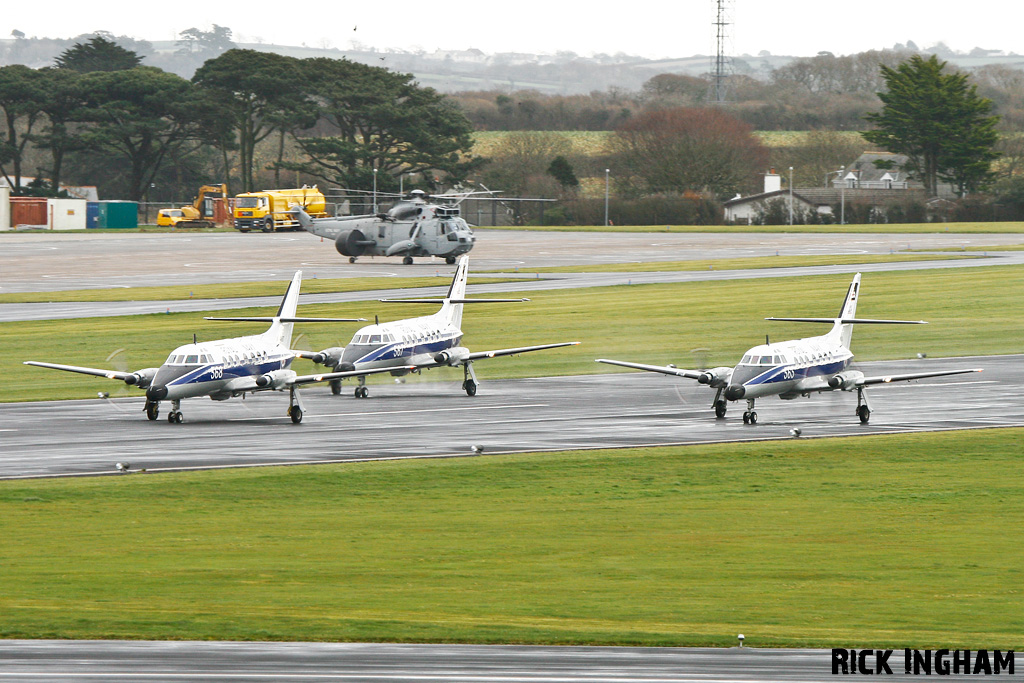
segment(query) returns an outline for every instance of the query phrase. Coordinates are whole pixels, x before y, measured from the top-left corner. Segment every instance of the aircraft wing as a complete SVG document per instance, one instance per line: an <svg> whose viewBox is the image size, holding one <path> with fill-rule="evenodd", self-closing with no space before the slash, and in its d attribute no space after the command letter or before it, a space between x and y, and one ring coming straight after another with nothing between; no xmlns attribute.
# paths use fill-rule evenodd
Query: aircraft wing
<svg viewBox="0 0 1024 683"><path fill-rule="evenodd" d="M23 364L46 368L79 373L123 381L133 376L133 373L111 370L90 368L84 367L49 363L32 361L25 361Z"/></svg>
<svg viewBox="0 0 1024 683"><path fill-rule="evenodd" d="M945 376L977 372L982 372L982 369L960 369L956 370L937 371L896 375L864 377L856 383L859 386L865 386L902 381L908 381L927 378Z"/></svg>
<svg viewBox="0 0 1024 683"><path fill-rule="evenodd" d="M671 366L659 366L605 359L596 359L598 362L646 371L687 378L696 380L706 373L705 372L682 369Z"/></svg>
<svg viewBox="0 0 1024 683"><path fill-rule="evenodd" d="M292 379L289 383L291 385L296 385L343 379L348 378L388 372L414 371L417 366L401 366L399 367L391 367L327 373L298 376Z"/></svg>
<svg viewBox="0 0 1024 683"><path fill-rule="evenodd" d="M497 357L514 355L529 352L549 349L573 345L578 345L582 342L574 341L541 345L521 347L479 352L473 352L468 355L468 360L477 360Z"/></svg>

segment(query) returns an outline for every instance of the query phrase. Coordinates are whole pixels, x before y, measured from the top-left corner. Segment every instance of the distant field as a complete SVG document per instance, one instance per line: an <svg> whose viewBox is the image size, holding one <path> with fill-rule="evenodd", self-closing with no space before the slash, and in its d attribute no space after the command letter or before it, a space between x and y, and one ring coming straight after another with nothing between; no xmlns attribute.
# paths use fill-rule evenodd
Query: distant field
<svg viewBox="0 0 1024 683"><path fill-rule="evenodd" d="M0 638L289 640L734 646L737 632L753 647L894 647L1022 650L1024 479L1020 466L1024 429L1006 429L832 439L276 468L0 483L0 516L4 521Z"/></svg>
<svg viewBox="0 0 1024 683"><path fill-rule="evenodd" d="M814 277L628 286L528 293L531 303L469 308L462 319L466 345L475 350L505 348L511 345L580 340L580 346L478 363L477 372L489 378L588 374L619 371L592 361L600 356L654 363L733 365L746 349L764 339L766 333L781 339L814 334L806 325L769 323L762 319L769 315L795 317L832 315L845 294L851 276L840 274ZM860 326L853 338L853 350L861 360L905 358L926 352L931 357L1024 353L1020 319L1020 294L1024 289L1024 266L998 267L866 274L858 313L866 317L923 319L932 323L924 326ZM124 389L121 383L24 366L22 360L61 362L102 368L115 367L107 358L114 350L126 349L119 359L132 369L161 365L172 348L191 341L194 332L203 340L261 332L266 325L202 321L203 313L174 313L139 316L8 323L0 327L4 382L0 384L0 401L95 397L97 392ZM434 307L362 302L303 306L304 315L395 319L429 313ZM296 348L318 349L346 343L361 323L300 325ZM275 309L234 310L233 315L271 315ZM307 361L295 361L299 372L312 372L314 366ZM69 340L73 340L74 356L68 357Z"/></svg>
<svg viewBox="0 0 1024 683"><path fill-rule="evenodd" d="M568 141L570 153L587 156L600 156L611 152L610 142L615 135L612 131L477 131L472 134L474 145L473 149L474 153L485 157L494 155L505 138L524 132L534 135L547 135ZM786 147L802 144L809 133L806 131L757 131L753 134L769 147ZM853 140L862 141L862 135L856 131L843 131L838 134Z"/></svg>

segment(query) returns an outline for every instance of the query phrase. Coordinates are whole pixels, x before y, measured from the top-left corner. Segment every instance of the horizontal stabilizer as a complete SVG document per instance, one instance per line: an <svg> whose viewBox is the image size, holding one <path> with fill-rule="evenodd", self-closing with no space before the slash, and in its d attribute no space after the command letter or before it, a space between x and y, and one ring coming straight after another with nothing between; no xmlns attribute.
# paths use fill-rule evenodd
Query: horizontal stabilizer
<svg viewBox="0 0 1024 683"><path fill-rule="evenodd" d="M531 300L527 298L503 299L432 299L379 299L380 302L393 303L418 303L443 304L446 302L454 304L483 303L503 303L526 302Z"/></svg>
<svg viewBox="0 0 1024 683"><path fill-rule="evenodd" d="M314 323L337 322L357 322L366 321L366 318L300 318L294 317L286 318L264 317L204 317L205 320L218 321L264 322L271 323L278 321L282 323Z"/></svg>
<svg viewBox="0 0 1024 683"><path fill-rule="evenodd" d="M769 317L764 320L771 321L802 322L813 323L824 323L833 324L837 323L846 324L927 324L926 321L895 320L881 319L845 318L797 318L775 317Z"/></svg>

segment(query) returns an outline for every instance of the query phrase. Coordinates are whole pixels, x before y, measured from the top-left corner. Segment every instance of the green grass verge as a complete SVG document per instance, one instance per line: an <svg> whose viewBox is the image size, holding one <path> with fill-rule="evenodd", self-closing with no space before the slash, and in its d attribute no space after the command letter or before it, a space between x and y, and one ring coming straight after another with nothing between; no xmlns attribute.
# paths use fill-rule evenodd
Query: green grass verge
<svg viewBox="0 0 1024 683"><path fill-rule="evenodd" d="M468 307L463 318L466 345L475 350L499 349L512 345L581 340L583 345L478 363L475 368L482 378L549 376L621 371L592 361L600 357L655 363L675 363L681 367L733 365L745 350L762 341L766 333L778 340L824 333L824 326L765 322L764 316L815 317L835 315L851 279L847 274L821 276L675 284L640 285L527 293L530 303ZM1024 291L1024 265L865 274L858 314L864 317L928 320L925 326L859 326L851 344L859 360L906 358L922 352L932 357L1024 353L1020 328L1020 292ZM23 366L22 360L37 360L109 368L108 354L124 347L130 369L160 365L175 346L190 342L194 331L202 339L217 339L262 331L266 325L202 321L202 312L140 316L7 323L0 327L0 365L5 381L0 384L0 401L95 397L98 391L114 391L123 385L106 380ZM357 303L303 306L303 315L396 319L434 312L435 307L361 302ZM318 349L346 343L360 324L302 324L296 347ZM275 309L233 310L232 315L272 315ZM430 371L412 381L435 381L446 376ZM307 361L295 361L298 372L312 372L314 366Z"/></svg>
<svg viewBox="0 0 1024 683"><path fill-rule="evenodd" d="M684 645L729 646L741 631L751 646L970 648L1022 649L1024 566L1022 472L1023 429L812 440L435 460L0 483L4 539L0 547L0 637L96 638Z"/></svg>
<svg viewBox="0 0 1024 683"><path fill-rule="evenodd" d="M800 233L917 234L949 233L954 234L1011 234L1024 233L1024 222L985 222L965 223L871 224L770 226L742 225L729 226L717 225L681 225L612 226L477 226L473 230L487 230L491 229L529 231L581 232L705 233L760 233L765 234Z"/></svg>
<svg viewBox="0 0 1024 683"><path fill-rule="evenodd" d="M946 255L898 253L900 254L856 255L814 255L772 256L726 259L714 259L675 261L651 261L564 266L523 269L523 272L549 273L606 272L614 273L633 272L699 271L712 269L723 270L805 267L824 265L843 265L852 264L952 260L966 258L980 258L981 254ZM478 271L482 273L504 271Z"/></svg>
<svg viewBox="0 0 1024 683"><path fill-rule="evenodd" d="M67 290L0 294L0 303L92 302L113 301L150 301L196 299L216 299L261 296L282 296L287 288L287 281L259 281L219 284L99 289ZM325 279L310 278L302 279L301 294L312 294L390 289L447 286L451 280L451 269L449 268L434 276L399 278L374 277ZM508 282L508 279L472 277L471 284L482 284Z"/></svg>

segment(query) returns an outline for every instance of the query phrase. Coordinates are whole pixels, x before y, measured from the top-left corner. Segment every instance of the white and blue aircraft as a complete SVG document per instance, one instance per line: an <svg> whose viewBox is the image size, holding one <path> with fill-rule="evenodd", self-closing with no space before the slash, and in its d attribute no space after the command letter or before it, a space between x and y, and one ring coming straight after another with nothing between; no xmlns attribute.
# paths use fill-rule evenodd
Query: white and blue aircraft
<svg viewBox="0 0 1024 683"><path fill-rule="evenodd" d="M301 422L303 413L301 398L297 389L300 385L384 372L373 368L302 376L290 369L291 362L305 353L290 349L293 324L307 322L354 322L366 319L305 318L295 317L302 274L298 270L289 285L275 317L213 318L207 319L258 322L271 322L270 328L262 334L188 344L174 349L161 367L127 372L32 361L23 364L114 379L146 391L145 413L150 421L158 419L160 401L171 400L172 409L167 418L169 423L181 423L183 418L180 409L181 399L207 396L216 402L260 391L289 391L288 414L294 424Z"/></svg>
<svg viewBox="0 0 1024 683"><path fill-rule="evenodd" d="M463 367L464 373L463 388L470 397L476 395L478 383L473 367L474 361L579 344L575 341L475 352L462 346L463 334L461 327L463 305L469 303L499 303L529 301L526 299L465 299L465 293L468 276L468 256L463 255L459 260L450 288L443 299L380 300L391 303L430 303L441 304L440 310L432 315L369 325L357 331L348 346L328 348L318 353L302 352L303 357L333 368L335 374L348 373L361 376L354 393L356 398L367 398L368 392L363 375L368 370L389 370L396 376L438 367ZM336 395L341 393L341 379L331 379L331 390Z"/></svg>
<svg viewBox="0 0 1024 683"><path fill-rule="evenodd" d="M854 324L927 324L923 321L863 319L855 317L861 278L857 272L851 284L838 316L834 318L765 318L770 321L832 323L832 329L824 335L761 345L749 349L735 367L719 367L701 371L679 369L673 365L658 366L597 358L597 362L692 379L717 390L712 406L718 419L726 417L727 401L746 400L747 409L743 414L744 424L757 424L757 416L754 406L757 398L773 396L786 400L821 392L838 390L858 392L856 413L863 425L869 421L871 411L865 390L867 386L982 371L978 369L964 369L866 377L862 372L850 369L853 354L849 348Z"/></svg>

